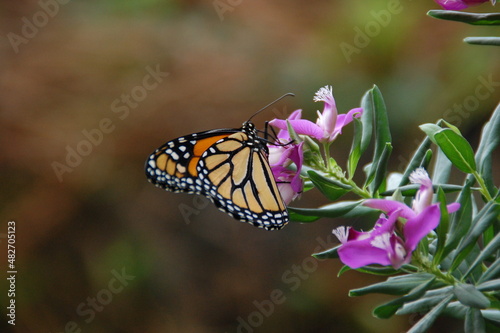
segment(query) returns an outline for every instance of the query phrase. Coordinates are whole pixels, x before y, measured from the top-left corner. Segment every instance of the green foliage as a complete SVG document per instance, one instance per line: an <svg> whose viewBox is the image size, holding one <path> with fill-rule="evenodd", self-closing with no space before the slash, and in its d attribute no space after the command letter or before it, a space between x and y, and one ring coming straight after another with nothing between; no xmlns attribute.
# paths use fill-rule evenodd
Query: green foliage
<svg viewBox="0 0 500 333"><path fill-rule="evenodd" d="M372 211L363 205L364 199L390 197L394 200L414 197L419 189L419 184L409 184L411 173L416 169L434 163L433 188L440 210L440 222L437 228L421 241L410 263L398 268L370 265L354 269L344 266L338 275L346 274L353 270L364 273L389 277L386 281L352 290L348 296L361 296L373 293L382 293L399 297L375 308L372 314L380 318L388 318L394 315L417 313L425 314L408 332L426 332L440 315L451 315L463 319L465 332L486 332L500 321L500 193L493 180L492 155L500 143L500 106L495 110L483 129L480 142L476 152L456 127L442 120L434 124L426 124L419 126L426 134L407 166L403 174L399 174L395 188L386 189L387 169L392 146L386 107L379 89L375 86L363 96L361 104L364 110L361 120L355 122L355 131L347 166L348 178L342 177L342 172L324 173L312 170L307 171L308 178L320 192L334 203L317 208L290 208L290 217L297 222L313 222L322 217L334 218L339 217L367 216ZM363 186L359 188L353 181L360 157L368 150L372 137L374 141L372 161L364 168L366 176ZM318 259L338 259L342 245L312 255ZM463 173L463 184L448 184L452 167ZM348 193L360 195L361 201L337 201ZM460 209L452 214L447 213L450 200L460 204Z"/></svg>
<svg viewBox="0 0 500 333"><path fill-rule="evenodd" d="M431 10L426 14L432 17L445 20L448 20L465 23L473 25L489 26L500 25L500 13L471 13L458 11L446 10ZM500 46L500 37L468 37L463 40L469 44L481 45Z"/></svg>
<svg viewBox="0 0 500 333"><path fill-rule="evenodd" d="M430 10L427 14L432 17L440 19L448 20L466 23L474 25L500 25L500 13L470 13L458 11L444 10Z"/></svg>

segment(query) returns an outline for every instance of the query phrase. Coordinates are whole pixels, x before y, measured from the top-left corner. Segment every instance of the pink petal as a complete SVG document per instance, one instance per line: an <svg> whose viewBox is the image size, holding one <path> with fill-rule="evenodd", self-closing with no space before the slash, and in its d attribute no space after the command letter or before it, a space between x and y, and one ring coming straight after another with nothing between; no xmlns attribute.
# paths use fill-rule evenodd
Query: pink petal
<svg viewBox="0 0 500 333"><path fill-rule="evenodd" d="M342 128L351 122L352 122L354 117L359 118L364 110L361 108L355 108L351 110L346 114L340 114L338 115L336 124L334 132L334 136L338 136L337 135L342 133Z"/></svg>
<svg viewBox="0 0 500 333"><path fill-rule="evenodd" d="M391 262L386 251L382 249L374 247L370 244L371 239L372 238L360 241L347 242L338 249L338 253L341 260L344 264L354 269L362 267L367 265L374 264L378 264L386 266L391 265Z"/></svg>
<svg viewBox="0 0 500 333"><path fill-rule="evenodd" d="M421 239L425 237L428 233L437 227L440 221L440 211L439 204L435 204L428 207L421 213L415 217L408 220L404 226L404 234L407 250L411 252L415 250L417 246Z"/></svg>
<svg viewBox="0 0 500 333"><path fill-rule="evenodd" d="M294 120L289 120L290 124L297 134L299 134L311 136L319 140L324 137L324 132L319 126L312 122L308 120L300 119ZM278 119L274 119L268 123L279 129L283 130L287 130L287 124L286 120Z"/></svg>
<svg viewBox="0 0 500 333"><path fill-rule="evenodd" d="M459 210L461 205L459 204L461 203L452 203L447 205L447 210L449 214L453 213Z"/></svg>
<svg viewBox="0 0 500 333"><path fill-rule="evenodd" d="M440 6L447 10L461 10L466 8L472 6L478 5L485 2L487 2L490 0L435 0Z"/></svg>
<svg viewBox="0 0 500 333"><path fill-rule="evenodd" d="M368 199L363 202L363 205L369 207L383 211L390 215L395 211L399 209L400 211L399 216L408 219L416 216L415 212L403 203L396 201L392 200L380 199Z"/></svg>

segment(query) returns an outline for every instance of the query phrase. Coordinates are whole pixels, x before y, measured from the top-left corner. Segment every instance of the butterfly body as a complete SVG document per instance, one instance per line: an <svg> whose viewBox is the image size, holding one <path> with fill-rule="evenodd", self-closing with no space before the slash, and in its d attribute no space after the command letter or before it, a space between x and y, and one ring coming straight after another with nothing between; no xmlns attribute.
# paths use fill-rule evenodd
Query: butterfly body
<svg viewBox="0 0 500 333"><path fill-rule="evenodd" d="M169 141L151 154L146 163L146 177L156 186L172 192L179 192L203 195L210 199L218 208L238 220L250 223L257 227L269 230L281 229L288 221L288 214L271 171L268 160L268 150L265 139L259 137L253 123L247 120L240 129L223 129L211 130L192 134Z"/></svg>

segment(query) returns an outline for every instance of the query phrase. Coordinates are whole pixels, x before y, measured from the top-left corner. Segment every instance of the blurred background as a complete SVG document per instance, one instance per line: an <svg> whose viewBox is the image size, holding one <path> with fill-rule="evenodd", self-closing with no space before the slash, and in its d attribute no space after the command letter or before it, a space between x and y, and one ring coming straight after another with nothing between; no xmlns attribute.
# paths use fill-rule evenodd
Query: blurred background
<svg viewBox="0 0 500 333"><path fill-rule="evenodd" d="M498 102L500 74L498 49L463 44L463 37L499 34L490 28L436 20L425 15L428 10L439 8L433 1L270 1L196 0L99 1L28 0L1 2L0 85L1 195L0 229L1 269L7 266L6 245L7 221L16 221L16 327L6 324L7 280L0 279L1 331L36 332L368 332L403 332L419 319L417 315L381 320L371 316L372 308L392 298L375 295L349 299L348 291L383 279L350 271L338 278L339 261L316 261L309 254L337 245L330 231L341 223L368 227L371 221L322 219L312 224L291 223L279 232L268 232L233 220L198 197L161 191L147 182L142 169L147 156L163 143L181 135L214 128L238 127L255 111L286 92L294 92L297 97L285 99L254 119L258 126L275 117L284 117L299 107L311 121L323 103L312 103L313 94L323 85L333 85L339 113L358 106L362 95L377 83L388 107L394 143L391 171L401 171L424 135L416 125L444 118L459 127L475 147L482 126ZM347 129L334 145L332 155L344 166L352 129ZM327 203L316 191L309 191L293 206L314 207ZM444 318L435 325L432 332L461 330L462 322ZM493 11L489 3L472 11Z"/></svg>

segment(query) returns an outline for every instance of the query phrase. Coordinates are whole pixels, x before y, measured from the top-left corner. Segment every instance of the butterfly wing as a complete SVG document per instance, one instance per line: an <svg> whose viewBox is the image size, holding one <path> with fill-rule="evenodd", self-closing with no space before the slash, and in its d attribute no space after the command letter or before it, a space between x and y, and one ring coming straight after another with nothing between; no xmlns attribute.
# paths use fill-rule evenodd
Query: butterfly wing
<svg viewBox="0 0 500 333"><path fill-rule="evenodd" d="M178 192L202 194L203 190L198 175L197 165L203 153L216 142L234 133L237 130L231 129L221 129L219 130L213 130L192 134L172 140L166 143L150 155L146 163L145 169L148 180L156 186L172 192Z"/></svg>
<svg viewBox="0 0 500 333"><path fill-rule="evenodd" d="M238 220L250 223L257 227L272 230L281 229L288 221L288 214L278 189L268 162L265 145L255 136L249 137L246 132L235 129L221 129L197 133L175 139L168 142L151 154L146 163L146 175L149 181L155 185L168 191L190 193L205 195L221 210Z"/></svg>
<svg viewBox="0 0 500 333"><path fill-rule="evenodd" d="M269 230L281 229L288 221L288 214L278 189L268 161L264 144L258 140L249 139L248 135L244 132L236 132L220 140L213 145L201 156L198 166L198 176L202 181L203 193L213 201L219 209L241 221L250 223L255 226Z"/></svg>

